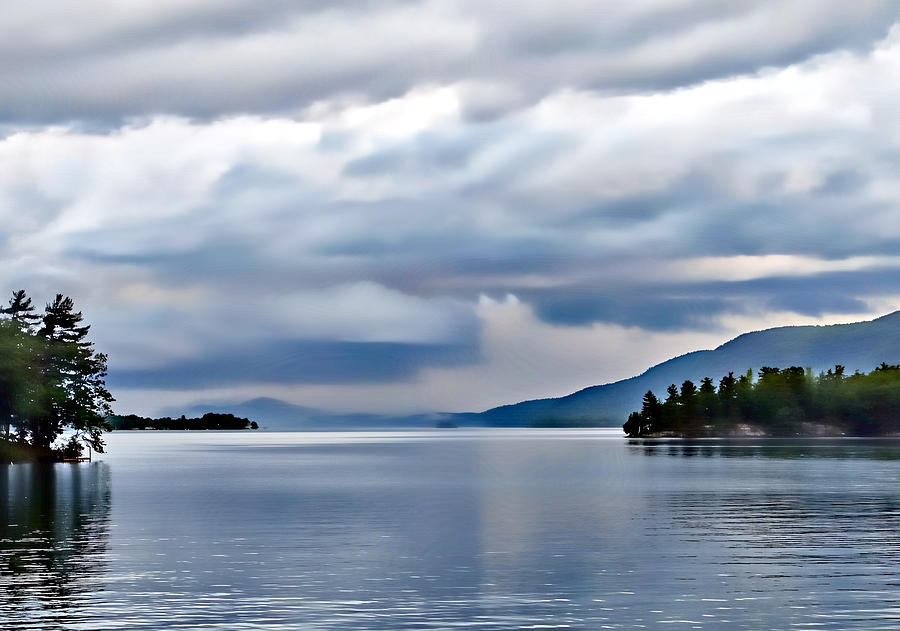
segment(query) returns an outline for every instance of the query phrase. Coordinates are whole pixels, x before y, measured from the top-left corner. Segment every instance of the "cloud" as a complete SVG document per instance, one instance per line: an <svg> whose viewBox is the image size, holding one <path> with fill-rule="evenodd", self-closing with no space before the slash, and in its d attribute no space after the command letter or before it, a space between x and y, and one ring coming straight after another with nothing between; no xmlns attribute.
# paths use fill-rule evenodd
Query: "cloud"
<svg viewBox="0 0 900 631"><path fill-rule="evenodd" d="M339 342L324 340L282 339L255 344L251 347L229 347L225 352L213 352L207 355L197 354L188 359L150 368L115 370L107 381L111 388L123 388L193 390L201 388L254 384L327 384L388 383L411 380L422 369L431 366L465 366L478 362L478 349L471 345L381 342Z"/></svg>
<svg viewBox="0 0 900 631"><path fill-rule="evenodd" d="M314 353L296 358L297 363L309 363L311 379L295 381L281 379L283 364L274 363L268 353L246 358L252 364L243 383L206 377L205 370L175 372L187 381L170 378L168 370L151 376L157 389L147 390L146 373L128 374L115 388L121 407L155 414L163 400L182 407L194 402L216 400L236 402L256 396L270 396L297 403L346 412L412 413L426 411L474 411L534 396L558 396L589 385L630 376L646 368L646 361L657 361L700 347L714 346L728 338L726 333L654 333L612 325L593 325L585 327L563 327L548 325L535 317L532 308L510 295L498 300L482 295L475 307L481 330L477 362L465 349L448 349L445 357L429 354L429 360L410 365L404 354L415 349L392 347L398 366L385 365L388 354L368 354L362 346L328 347L325 355ZM357 371L355 379L344 377L330 381L330 364L341 351L347 351L336 362L351 362ZM314 367L318 359L325 372L323 377L316 377ZM208 364L213 371L223 371L212 362ZM361 347L364 356L355 357Z"/></svg>
<svg viewBox="0 0 900 631"><path fill-rule="evenodd" d="M748 4L697 1L616 3L567 0L547 5L463 0L304 2L269 1L264 10L248 0L114 3L107 0L44 0L26 5L7 5L0 16L0 118L12 122L41 123L80 120L113 123L135 117L169 115L208 118L250 113L262 115L292 113L335 96L375 102L402 95L423 84L467 83L464 109L473 120L497 117L563 89L659 91L800 62L838 49L864 50L883 36L900 11L894 3L875 1L850 5L836 0L812 5L802 0L770 1Z"/></svg>
<svg viewBox="0 0 900 631"><path fill-rule="evenodd" d="M245 0L115 4L91 0L5 7L0 13L0 258L10 289L25 287L41 301L60 291L72 294L94 328L98 347L110 353L111 382L135 398L142 387L179 401L193 394L261 391L316 405L367 400L391 407L392 396L409 397L407 408L486 405L589 385L739 331L736 324L864 318L890 308L900 254L896 170L900 148L900 34L895 3L691 2L600 3L566 0L550 5L444 1L272 2L264 10ZM478 300L511 293L519 303Z"/></svg>

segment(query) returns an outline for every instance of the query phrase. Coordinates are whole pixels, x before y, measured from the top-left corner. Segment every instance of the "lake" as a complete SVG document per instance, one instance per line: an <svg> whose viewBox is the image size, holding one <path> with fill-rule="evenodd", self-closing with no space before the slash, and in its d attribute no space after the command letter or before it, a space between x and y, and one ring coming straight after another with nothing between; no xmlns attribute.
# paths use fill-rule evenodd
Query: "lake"
<svg viewBox="0 0 900 631"><path fill-rule="evenodd" d="M459 430L327 433L121 432L108 435L109 453L82 464L0 466L0 630L207 629L379 629L897 629L900 622L900 440L860 440L628 441L616 430Z"/></svg>

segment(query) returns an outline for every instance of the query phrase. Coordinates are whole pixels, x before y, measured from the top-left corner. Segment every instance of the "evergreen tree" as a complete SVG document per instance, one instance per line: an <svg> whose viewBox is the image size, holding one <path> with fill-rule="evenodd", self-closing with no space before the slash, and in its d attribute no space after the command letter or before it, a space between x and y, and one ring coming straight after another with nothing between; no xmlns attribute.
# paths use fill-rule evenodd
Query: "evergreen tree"
<svg viewBox="0 0 900 631"><path fill-rule="evenodd" d="M54 300L47 304L39 333L46 341L50 350L50 359L46 371L50 384L48 413L39 419L34 437L35 443L41 446L48 446L59 434L64 426L68 426L75 430L75 439L84 442L97 451L103 451L102 431L109 428L105 420L112 412L110 404L115 400L105 387L105 379L107 372L107 355L93 351L93 343L86 340L91 325L83 325L83 316L80 311L76 312L71 298L57 294Z"/></svg>
<svg viewBox="0 0 900 631"><path fill-rule="evenodd" d="M711 420L716 416L718 407L717 403L716 392L712 379L708 377L704 377L701 381L698 393L698 404L700 409L700 413L705 423Z"/></svg>
<svg viewBox="0 0 900 631"><path fill-rule="evenodd" d="M629 428L644 436L664 431L672 431L687 436L719 435L734 432L739 424L749 424L757 430L773 436L788 436L818 431L857 436L886 435L900 435L900 364L882 363L869 373L855 372L847 377L841 364L815 377L811 369L795 366L782 369L765 365L759 372L759 379L754 383L752 370L736 379L732 372L721 378L717 391L711 378L701 379L699 389L689 380L684 381L680 390L674 385L667 387L667 399L661 404L650 390L644 395L641 410L629 417Z"/></svg>
<svg viewBox="0 0 900 631"><path fill-rule="evenodd" d="M643 419L643 423L646 432L659 431L665 428L662 427L662 405L652 391L648 391L643 397L641 415Z"/></svg>
<svg viewBox="0 0 900 631"><path fill-rule="evenodd" d="M727 419L736 416L735 403L737 395L737 382L732 371L720 379L717 394L720 414L724 415Z"/></svg>
<svg viewBox="0 0 900 631"><path fill-rule="evenodd" d="M663 426L667 428L672 428L680 425L682 416L681 411L681 404L677 386L671 383L666 389L667 397L663 405L662 414Z"/></svg>
<svg viewBox="0 0 900 631"><path fill-rule="evenodd" d="M667 388L667 397L666 402L675 405L679 403L679 395L677 386L674 384L670 384Z"/></svg>
<svg viewBox="0 0 900 631"><path fill-rule="evenodd" d="M679 397L681 403L685 406L693 405L695 401L694 397L697 395L697 389L694 383L689 380L685 380L681 386Z"/></svg>
<svg viewBox="0 0 900 631"><path fill-rule="evenodd" d="M21 290L14 291L9 301L9 307L0 309L0 313L9 315L14 322L24 329L30 330L41 320L40 316L36 314L31 298L27 296L25 290Z"/></svg>
<svg viewBox="0 0 900 631"><path fill-rule="evenodd" d="M0 432L3 438L9 440L11 433L11 428L15 427L17 436L22 439L28 438L27 418L33 418L42 384L39 374L46 355L44 347L35 340L34 327L41 317L34 313L35 308L23 289L13 292L7 308L0 308L0 314L8 316L0 320Z"/></svg>
<svg viewBox="0 0 900 631"><path fill-rule="evenodd" d="M23 290L14 291L8 307L0 308L0 441L16 442L33 447L50 458L54 442L66 428L72 430L73 434L63 453L71 456L79 454L84 443L99 451L103 450L102 432L108 428L106 418L111 412L110 403L114 400L105 386L107 356L94 350L93 345L87 338L91 326L83 324L83 315L75 309L71 299L59 294L47 305L43 316L37 315L31 300Z"/></svg>
<svg viewBox="0 0 900 631"><path fill-rule="evenodd" d="M623 426L624 432L630 437L638 437L642 435L643 419L639 412L632 412Z"/></svg>

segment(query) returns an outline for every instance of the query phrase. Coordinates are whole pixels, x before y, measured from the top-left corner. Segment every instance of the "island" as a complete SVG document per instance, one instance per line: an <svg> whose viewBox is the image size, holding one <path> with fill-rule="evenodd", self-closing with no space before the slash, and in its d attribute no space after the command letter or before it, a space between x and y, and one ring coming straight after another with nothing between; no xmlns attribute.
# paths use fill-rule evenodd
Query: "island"
<svg viewBox="0 0 900 631"><path fill-rule="evenodd" d="M156 418L143 417L134 414L126 415L109 415L106 420L112 430L244 430L248 429L255 430L260 427L257 422L228 413L206 413L200 418L186 418L184 414L179 418L164 417Z"/></svg>
<svg viewBox="0 0 900 631"><path fill-rule="evenodd" d="M845 374L845 367L840 365L815 375L810 368L794 366L788 368L762 367L754 381L752 369L737 377L731 372L721 378L716 386L710 377L703 378L698 385L686 379L679 389L674 383L667 388L665 400L661 400L650 390L644 395L641 410L632 412L623 426L626 436L633 438L649 437L826 436L900 436L900 365L883 363L868 373Z"/></svg>

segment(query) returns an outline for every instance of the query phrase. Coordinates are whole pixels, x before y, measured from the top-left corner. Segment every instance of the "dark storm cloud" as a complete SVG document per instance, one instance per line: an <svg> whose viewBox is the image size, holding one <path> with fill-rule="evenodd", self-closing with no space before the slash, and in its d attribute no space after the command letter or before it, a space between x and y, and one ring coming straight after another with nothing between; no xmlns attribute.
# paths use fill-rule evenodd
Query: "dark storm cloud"
<svg viewBox="0 0 900 631"><path fill-rule="evenodd" d="M734 297L763 298L773 309L785 309L806 315L817 316L827 313L858 313L863 310L864 304L857 296L890 294L900 292L900 275L895 267L885 268L876 267L857 271L828 272L803 276L776 276L728 283L722 282L697 283L693 290L699 294L727 293ZM689 286L682 286L683 290L690 291Z"/></svg>
<svg viewBox="0 0 900 631"><path fill-rule="evenodd" d="M660 90L801 61L817 54L842 49L865 50L885 34L900 10L894 2L816 3L772 1L753 3L692 2L590 3L567 1L539 3L457 1L452 3L380 1L308 2L188 1L117 7L94 0L68 5L47 1L7 5L0 13L0 118L7 121L41 122L84 120L110 123L157 114L208 117L245 113L295 112L317 100L350 94L374 101L399 95L422 84L473 82L472 101L462 106L475 119L496 117L561 89Z"/></svg>
<svg viewBox="0 0 900 631"><path fill-rule="evenodd" d="M867 304L858 296L900 293L900 275L895 268L876 268L857 271L820 273L801 276L776 276L740 281L715 281L658 283L649 278L624 284L606 281L602 287L586 285L560 287L542 290L523 290L517 295L536 306L539 316L550 323L564 325L585 325L595 322L607 322L653 330L667 331L687 330L714 326L717 317L729 313L743 313L749 304L772 310L784 310L815 317L827 314L851 314L864 312Z"/></svg>
<svg viewBox="0 0 900 631"><path fill-rule="evenodd" d="M784 253L816 256L828 259L837 259L860 255L891 255L900 251L900 236L890 231L881 232L859 228L858 217L890 217L893 213L893 205L861 198L842 198L830 203L814 198L803 199L794 197L775 202L738 204L731 202L717 213L715 207L697 211L690 219L693 228L678 245L683 253L693 251L716 255L726 255Z"/></svg>
<svg viewBox="0 0 900 631"><path fill-rule="evenodd" d="M557 297L525 294L526 299L535 301L538 315L548 323L581 327L597 321L639 327L649 330L675 331L708 327L715 316L733 310L736 305L726 297L710 297L699 295L695 297L671 296L636 295L629 291L616 292L606 291L602 292L570 288Z"/></svg>
<svg viewBox="0 0 900 631"><path fill-rule="evenodd" d="M256 345L251 348L235 348L157 367L114 371L107 380L113 388L157 388L185 390L245 384L352 384L393 382L411 379L424 367L446 367L471 365L479 360L479 350L475 344L419 344L376 342L345 342L321 340L295 340L287 339Z"/></svg>
<svg viewBox="0 0 900 631"><path fill-rule="evenodd" d="M98 347L110 350L113 387L190 390L246 384L316 386L431 382L434 395L445 383L487 374L486 364L542 383L544 366L578 363L571 355L604 347L596 338L629 326L636 339L693 341L741 318L762 323L773 311L814 318L870 312L900 293L900 224L896 222L900 37L891 29L900 5L884 2L555 2L274 2L179 0L121 4L93 1L63 5L49 1L0 9L0 231L4 269L18 284L49 295L60 289L79 297L97 320ZM537 356L540 367L511 368L508 357Z"/></svg>

